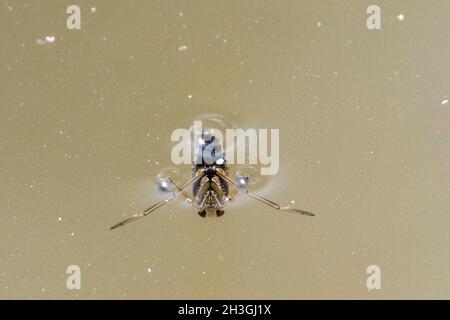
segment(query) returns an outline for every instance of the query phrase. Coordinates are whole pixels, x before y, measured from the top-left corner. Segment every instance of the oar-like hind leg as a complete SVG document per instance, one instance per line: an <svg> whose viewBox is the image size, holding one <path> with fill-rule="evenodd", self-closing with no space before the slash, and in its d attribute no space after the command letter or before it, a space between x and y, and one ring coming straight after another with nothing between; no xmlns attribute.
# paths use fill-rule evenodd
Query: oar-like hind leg
<svg viewBox="0 0 450 320"><path fill-rule="evenodd" d="M137 214L114 225L110 228L111 230L120 227L135 221L146 216L164 205L173 199L179 194L184 194L184 189L191 185L200 179L204 176L204 170L199 170L196 176L191 179L180 187L176 187L177 191L173 192L168 198L157 203L151 206L145 210L141 213Z"/></svg>
<svg viewBox="0 0 450 320"><path fill-rule="evenodd" d="M246 188L241 185L240 185L223 173L219 172L216 173L222 178L236 187L240 190L247 194L249 196L273 208L277 210L305 215L310 216L315 216L315 214L311 212L303 210L287 207L282 207L277 203L271 200L265 198L256 194L249 192Z"/></svg>

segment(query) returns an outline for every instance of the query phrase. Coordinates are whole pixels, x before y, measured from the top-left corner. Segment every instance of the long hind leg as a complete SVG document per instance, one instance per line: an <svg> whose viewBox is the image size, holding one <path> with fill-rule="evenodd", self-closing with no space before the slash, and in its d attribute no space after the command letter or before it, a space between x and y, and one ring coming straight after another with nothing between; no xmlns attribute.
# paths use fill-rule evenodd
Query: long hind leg
<svg viewBox="0 0 450 320"><path fill-rule="evenodd" d="M194 177L185 183L180 187L177 186L178 191L172 193L169 197L165 199L154 204L140 213L134 215L112 226L110 229L114 229L118 228L135 221L144 217L148 215L152 212L163 206L172 200L175 199L178 194L183 193L183 190L204 177L204 170L199 170Z"/></svg>

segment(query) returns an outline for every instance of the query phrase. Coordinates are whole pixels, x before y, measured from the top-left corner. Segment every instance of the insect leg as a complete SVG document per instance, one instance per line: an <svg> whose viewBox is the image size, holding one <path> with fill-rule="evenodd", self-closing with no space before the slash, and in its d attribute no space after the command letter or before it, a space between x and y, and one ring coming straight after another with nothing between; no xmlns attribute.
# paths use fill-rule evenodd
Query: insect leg
<svg viewBox="0 0 450 320"><path fill-rule="evenodd" d="M221 209L225 206L224 205L223 201L220 201L218 197L216 192L213 192L212 195L213 198L215 203L216 203L216 207L217 209Z"/></svg>
<svg viewBox="0 0 450 320"><path fill-rule="evenodd" d="M233 199L237 193L237 189L232 189L229 193L225 198L225 202L227 203L233 200Z"/></svg>
<svg viewBox="0 0 450 320"><path fill-rule="evenodd" d="M142 212L143 213L136 214L131 217L120 222L114 225L110 228L111 230L123 226L127 224L135 221L141 218L146 216L150 213L154 211L167 203L173 199L179 194L183 192L184 189L192 184L202 178L204 174L204 173L203 169L202 171L199 170L197 175L181 186L179 189L166 199L159 202L151 206Z"/></svg>
<svg viewBox="0 0 450 320"><path fill-rule="evenodd" d="M174 188L181 192L184 197L185 197L187 201L194 209L198 211L202 211L203 210L202 207L198 206L196 202L192 200L192 199L188 193L184 190L183 190L176 184L175 184L171 178L168 178L168 180L172 185ZM204 185L205 183L201 184Z"/></svg>
<svg viewBox="0 0 450 320"><path fill-rule="evenodd" d="M287 207L282 207L277 203L271 200L265 198L256 194L250 192L244 187L240 185L231 179L226 175L218 171L217 173L219 176L227 181L232 184L240 190L244 192L249 196L275 209L287 212L295 213L305 215L311 216L315 216L315 214L311 212L303 210Z"/></svg>

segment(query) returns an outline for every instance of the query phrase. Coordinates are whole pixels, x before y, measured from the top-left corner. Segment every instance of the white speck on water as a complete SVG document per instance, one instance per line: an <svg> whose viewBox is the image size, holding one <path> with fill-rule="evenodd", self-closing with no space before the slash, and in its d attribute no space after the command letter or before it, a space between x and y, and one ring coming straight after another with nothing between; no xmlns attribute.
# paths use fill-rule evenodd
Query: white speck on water
<svg viewBox="0 0 450 320"><path fill-rule="evenodd" d="M193 96L190 94L186 97L188 97L188 99L192 99Z"/></svg>
<svg viewBox="0 0 450 320"><path fill-rule="evenodd" d="M169 187L168 181L166 180L161 180L160 184L161 188L166 189Z"/></svg>
<svg viewBox="0 0 450 320"><path fill-rule="evenodd" d="M443 105L448 104L449 100L450 99L445 99L443 100L442 100L441 104Z"/></svg>
<svg viewBox="0 0 450 320"><path fill-rule="evenodd" d="M295 200L293 200L292 199L291 204L295 204Z"/></svg>
<svg viewBox="0 0 450 320"><path fill-rule="evenodd" d="M178 47L178 51L185 51L189 48L185 45L182 45Z"/></svg>
<svg viewBox="0 0 450 320"><path fill-rule="evenodd" d="M152 271L151 267L150 269L149 267L147 270L148 273L151 273Z"/></svg>
<svg viewBox="0 0 450 320"><path fill-rule="evenodd" d="M58 221L62 222L61 221L63 220L62 217L58 217Z"/></svg>
<svg viewBox="0 0 450 320"><path fill-rule="evenodd" d="M91 13L95 13L97 11L96 7L91 7L90 9Z"/></svg>
<svg viewBox="0 0 450 320"><path fill-rule="evenodd" d="M398 13L397 18L399 21L403 21L405 19L405 15L403 14L399 14Z"/></svg>
<svg viewBox="0 0 450 320"><path fill-rule="evenodd" d="M40 38L36 39L36 44L38 45L51 44L55 42L56 38L55 36L47 36L43 38Z"/></svg>
<svg viewBox="0 0 450 320"><path fill-rule="evenodd" d="M202 271L202 275L205 275L206 273L206 271Z"/></svg>
<svg viewBox="0 0 450 320"><path fill-rule="evenodd" d="M322 25L322 23L321 22L317 22L316 24L318 28L319 26L319 29Z"/></svg>

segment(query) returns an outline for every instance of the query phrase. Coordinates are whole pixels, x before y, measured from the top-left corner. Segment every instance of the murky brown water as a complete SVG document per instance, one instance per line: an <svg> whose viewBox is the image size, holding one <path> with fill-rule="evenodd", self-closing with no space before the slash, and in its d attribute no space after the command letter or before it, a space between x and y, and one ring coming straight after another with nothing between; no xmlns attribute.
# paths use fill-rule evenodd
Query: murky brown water
<svg viewBox="0 0 450 320"><path fill-rule="evenodd" d="M0 298L357 298L449 298L450 150L449 55L450 5L449 1L376 1L381 8L382 30L369 31L365 26L367 4L360 1L313 2L309 1L153 1L75 1L81 8L82 29L66 30L66 8L72 1L4 1L0 1L0 92L0 210ZM175 128L189 127L197 117L215 112L245 128L280 128L280 173L268 179L263 195L316 212L315 218L281 214L253 201L238 201L221 219L202 219L181 203L171 203L141 221L114 231L107 230L113 224L162 198L154 191L153 178L172 164L170 134ZM374 263L382 269L382 289L368 291L366 268ZM76 264L82 271L81 290L66 289L66 267ZM181 167L181 180L190 174L189 166Z"/></svg>

